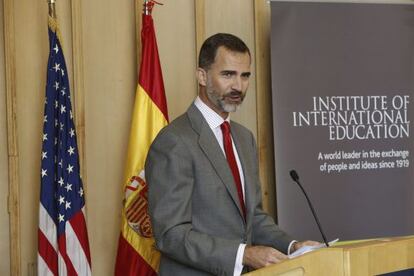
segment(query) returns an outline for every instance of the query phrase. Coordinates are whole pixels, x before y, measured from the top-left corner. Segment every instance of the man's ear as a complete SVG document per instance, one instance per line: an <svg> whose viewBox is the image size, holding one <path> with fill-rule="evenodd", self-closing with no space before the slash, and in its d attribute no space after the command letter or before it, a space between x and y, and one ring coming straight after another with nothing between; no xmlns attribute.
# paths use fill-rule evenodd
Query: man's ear
<svg viewBox="0 0 414 276"><path fill-rule="evenodd" d="M196 75L198 82L198 84L201 86L206 86L207 77L207 73L204 69L199 67L199 69L198 67L196 71Z"/></svg>

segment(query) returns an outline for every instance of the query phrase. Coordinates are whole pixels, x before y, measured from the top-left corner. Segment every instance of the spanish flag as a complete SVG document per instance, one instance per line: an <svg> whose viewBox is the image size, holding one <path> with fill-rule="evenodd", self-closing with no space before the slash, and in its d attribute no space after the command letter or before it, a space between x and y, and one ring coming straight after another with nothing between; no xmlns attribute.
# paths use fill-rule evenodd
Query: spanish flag
<svg viewBox="0 0 414 276"><path fill-rule="evenodd" d="M168 124L168 114L165 93L154 28L153 20L151 14L152 4L142 18L142 29L141 33L142 53L138 84L135 101L131 126L124 182L123 184L125 195L122 213L121 232L119 239L118 250L115 268L115 275L157 275L160 254L156 249L149 217L147 210L148 203L147 198L147 186L145 180L144 163L151 143L161 129Z"/></svg>

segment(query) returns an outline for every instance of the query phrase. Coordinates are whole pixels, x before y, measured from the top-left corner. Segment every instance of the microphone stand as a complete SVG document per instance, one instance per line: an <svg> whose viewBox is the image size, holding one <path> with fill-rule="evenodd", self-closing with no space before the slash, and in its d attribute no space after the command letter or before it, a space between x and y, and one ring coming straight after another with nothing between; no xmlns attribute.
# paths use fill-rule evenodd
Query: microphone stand
<svg viewBox="0 0 414 276"><path fill-rule="evenodd" d="M293 181L298 184L298 185L302 191L305 196L309 206L311 210L318 227L321 234L326 247L329 247L326 237L323 231L317 216L312 204L306 192L301 184L299 180L299 177L295 170L291 170L290 173L290 175Z"/></svg>

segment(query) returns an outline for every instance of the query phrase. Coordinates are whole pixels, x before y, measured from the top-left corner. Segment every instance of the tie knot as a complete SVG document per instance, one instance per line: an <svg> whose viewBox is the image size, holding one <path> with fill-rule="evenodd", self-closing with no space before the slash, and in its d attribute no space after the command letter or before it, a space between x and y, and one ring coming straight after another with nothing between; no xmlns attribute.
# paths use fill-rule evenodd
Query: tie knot
<svg viewBox="0 0 414 276"><path fill-rule="evenodd" d="M220 126L223 133L228 134L230 133L230 125L228 121L224 121Z"/></svg>

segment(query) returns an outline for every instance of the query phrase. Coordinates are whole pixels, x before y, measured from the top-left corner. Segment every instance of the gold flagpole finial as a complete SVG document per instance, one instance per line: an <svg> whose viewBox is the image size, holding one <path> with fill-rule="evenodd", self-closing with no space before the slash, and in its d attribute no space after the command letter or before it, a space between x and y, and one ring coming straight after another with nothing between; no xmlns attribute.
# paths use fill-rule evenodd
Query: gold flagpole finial
<svg viewBox="0 0 414 276"><path fill-rule="evenodd" d="M144 13L145 15L149 15L150 14L152 9L151 0L144 0Z"/></svg>
<svg viewBox="0 0 414 276"><path fill-rule="evenodd" d="M153 7L155 4L162 5L164 4L158 2L154 0L144 0L144 5L143 3L144 9L144 14L146 15L150 15Z"/></svg>
<svg viewBox="0 0 414 276"><path fill-rule="evenodd" d="M56 0L48 0L48 6L49 16L55 19L56 19L56 17L55 4Z"/></svg>

